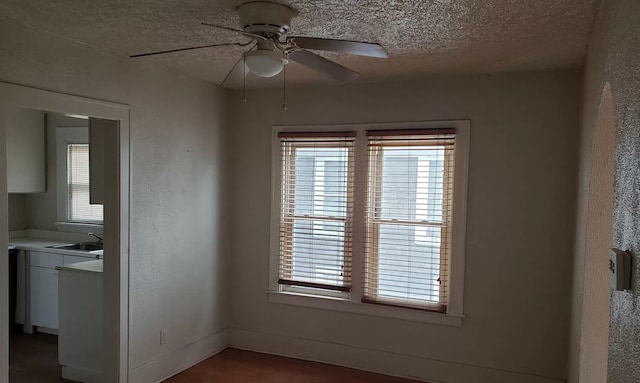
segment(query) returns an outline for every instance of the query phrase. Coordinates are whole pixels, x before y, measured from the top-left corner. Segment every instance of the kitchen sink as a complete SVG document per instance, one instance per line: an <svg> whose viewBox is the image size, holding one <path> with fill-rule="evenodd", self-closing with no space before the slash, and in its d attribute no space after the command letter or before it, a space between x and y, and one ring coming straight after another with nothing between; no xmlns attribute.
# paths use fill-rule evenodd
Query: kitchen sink
<svg viewBox="0 0 640 383"><path fill-rule="evenodd" d="M64 245L57 245L47 246L48 248L68 250L86 251L88 252L98 250L103 250L103 244L95 242L83 242L81 243L70 244Z"/></svg>

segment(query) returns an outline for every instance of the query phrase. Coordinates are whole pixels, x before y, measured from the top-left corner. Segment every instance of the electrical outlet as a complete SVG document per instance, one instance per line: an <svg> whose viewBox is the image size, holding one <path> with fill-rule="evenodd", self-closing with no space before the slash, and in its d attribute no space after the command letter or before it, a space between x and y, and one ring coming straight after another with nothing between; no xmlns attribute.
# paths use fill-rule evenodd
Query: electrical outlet
<svg viewBox="0 0 640 383"><path fill-rule="evenodd" d="M161 330L160 333L160 345L162 345L166 344L167 340L167 331L165 330Z"/></svg>

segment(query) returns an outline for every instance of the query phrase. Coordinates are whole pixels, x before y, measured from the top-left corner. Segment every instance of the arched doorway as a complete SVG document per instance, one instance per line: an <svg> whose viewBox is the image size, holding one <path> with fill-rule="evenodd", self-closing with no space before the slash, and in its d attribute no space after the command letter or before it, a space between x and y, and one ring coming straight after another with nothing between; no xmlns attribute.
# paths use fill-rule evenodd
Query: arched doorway
<svg viewBox="0 0 640 383"><path fill-rule="evenodd" d="M610 291L607 264L608 253L612 243L615 155L615 124L613 99L610 86L608 82L603 89L592 139L591 164L586 216L585 258L580 353L580 382L585 383L592 382L596 383L606 382L607 376L610 299Z"/></svg>

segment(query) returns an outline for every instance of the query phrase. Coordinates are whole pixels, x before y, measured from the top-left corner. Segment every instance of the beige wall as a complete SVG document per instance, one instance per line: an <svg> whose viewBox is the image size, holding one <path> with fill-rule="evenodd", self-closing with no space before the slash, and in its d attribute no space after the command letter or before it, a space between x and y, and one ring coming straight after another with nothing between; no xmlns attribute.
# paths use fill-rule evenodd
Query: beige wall
<svg viewBox="0 0 640 383"><path fill-rule="evenodd" d="M444 78L419 82L288 90L288 111L282 111L282 90L251 90L246 105L234 94L233 179L233 280L231 345L240 347L321 360L434 381L469 382L557 382L565 380L569 327L578 141L580 72L559 72ZM270 208L271 126L280 125L385 122L448 119L471 119L471 140L468 197L465 298L465 320L462 328L458 328L269 303L267 298Z"/></svg>
<svg viewBox="0 0 640 383"><path fill-rule="evenodd" d="M28 228L28 223L27 196L23 194L8 194L8 224L9 230L24 230Z"/></svg>
<svg viewBox="0 0 640 383"><path fill-rule="evenodd" d="M636 0L604 0L592 35L586 60L583 104L581 173L580 194L581 203L578 216L578 233L584 236L590 163L591 155L590 151L594 128L598 120L598 111L604 88L609 83L612 95L616 129L614 210L613 225L613 246L629 250L635 255L640 254L640 240L638 236L638 223L640 219L638 184L640 177L640 155L637 150L640 145L640 74L638 62L640 55L640 3ZM640 329L640 313L637 306L640 265L635 258L633 267L634 287L633 292L613 292L610 319L608 382L635 382L640 374L640 362L636 356L640 351L640 340L636 335ZM580 332L607 331L602 328L581 328L580 323L582 309L575 309L572 324L572 351L570 369L571 382L577 382L579 371L586 369L579 362ZM577 246L576 263L576 280L581 283L581 276L584 271L585 252ZM575 287L574 308L580 306L579 298L583 292L594 287L578 283Z"/></svg>
<svg viewBox="0 0 640 383"><path fill-rule="evenodd" d="M0 19L0 51L4 52L0 60L0 80L131 105L131 229L130 260L131 316L130 365L134 381L156 381L163 374L192 363L215 349L218 332L227 327L226 307L227 285L227 225L225 177L226 168L225 147L225 94L210 84L141 62L99 53L91 48ZM160 329L167 330L167 344L160 345Z"/></svg>

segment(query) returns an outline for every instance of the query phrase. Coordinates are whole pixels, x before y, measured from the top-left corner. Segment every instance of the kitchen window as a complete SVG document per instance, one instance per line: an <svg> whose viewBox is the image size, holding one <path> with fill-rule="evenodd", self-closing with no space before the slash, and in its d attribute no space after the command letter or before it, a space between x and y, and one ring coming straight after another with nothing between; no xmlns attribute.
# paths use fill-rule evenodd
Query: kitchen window
<svg viewBox="0 0 640 383"><path fill-rule="evenodd" d="M82 227L89 228L96 225L100 226L103 222L103 205L90 203L90 185L89 148L88 127L60 127L56 129L57 145L58 221L57 225L66 229L83 231Z"/></svg>
<svg viewBox="0 0 640 383"><path fill-rule="evenodd" d="M273 302L454 325L461 325L463 314L463 297L467 170L470 126L468 121L389 124L330 126L276 128L274 136L272 242L269 298Z"/></svg>
<svg viewBox="0 0 640 383"><path fill-rule="evenodd" d="M103 206L99 204L90 204L89 149L89 143L67 143L66 147L67 157L67 219L71 222L103 222Z"/></svg>

